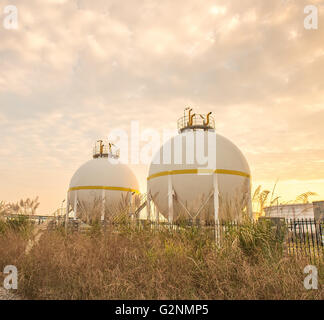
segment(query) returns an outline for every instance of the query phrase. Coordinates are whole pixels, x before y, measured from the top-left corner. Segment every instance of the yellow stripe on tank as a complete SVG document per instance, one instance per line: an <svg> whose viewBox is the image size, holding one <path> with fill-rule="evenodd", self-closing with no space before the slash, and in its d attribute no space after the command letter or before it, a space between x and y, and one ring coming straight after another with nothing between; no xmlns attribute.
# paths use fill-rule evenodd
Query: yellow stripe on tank
<svg viewBox="0 0 324 320"><path fill-rule="evenodd" d="M160 172L150 175L152 176L147 177L147 180L149 180L157 177L164 176L182 174L210 174L214 173L219 174L225 174L241 176L245 177L250 178L250 174L241 171L224 169L215 169L217 170L209 169L185 169L181 170L173 170Z"/></svg>
<svg viewBox="0 0 324 320"><path fill-rule="evenodd" d="M67 191L85 190L108 190L121 191L134 192L137 194L141 193L139 191L135 189L122 187L104 186L79 186L77 187L72 187Z"/></svg>

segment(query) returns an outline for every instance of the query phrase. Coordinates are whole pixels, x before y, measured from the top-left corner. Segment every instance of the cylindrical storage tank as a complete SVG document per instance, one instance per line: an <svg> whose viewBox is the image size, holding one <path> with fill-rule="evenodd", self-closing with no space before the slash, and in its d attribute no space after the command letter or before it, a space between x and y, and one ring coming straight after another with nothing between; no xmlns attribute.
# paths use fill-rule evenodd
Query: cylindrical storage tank
<svg viewBox="0 0 324 320"><path fill-rule="evenodd" d="M189 219L199 219L203 221L215 221L215 206L218 206L217 218L221 220L240 220L244 214L251 215L250 180L250 170L247 162L241 151L229 140L214 132L214 121L210 114L206 116L200 115L190 115L190 110L188 115L178 121L179 135L172 138L163 145L160 150L154 157L150 166L147 181L147 192L161 214L170 221L170 214L172 215L171 220L175 221L182 218ZM218 198L213 196L218 192ZM205 160L205 165L202 160Z"/></svg>
<svg viewBox="0 0 324 320"><path fill-rule="evenodd" d="M127 216L129 210L132 197L135 194L139 194L139 186L136 177L132 171L128 166L117 161L119 154L114 152L111 143L107 146L100 141L100 145L95 147L93 158L85 163L76 171L71 180L68 192L68 205L74 212L76 216L85 222L101 219L116 221L117 217Z"/></svg>

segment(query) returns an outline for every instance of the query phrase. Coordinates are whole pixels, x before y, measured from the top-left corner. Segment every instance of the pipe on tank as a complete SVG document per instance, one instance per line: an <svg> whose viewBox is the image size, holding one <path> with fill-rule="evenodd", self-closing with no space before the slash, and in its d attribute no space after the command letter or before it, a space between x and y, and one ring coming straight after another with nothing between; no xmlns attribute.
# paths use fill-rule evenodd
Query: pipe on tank
<svg viewBox="0 0 324 320"><path fill-rule="evenodd" d="M185 119L186 115L186 111L192 108L188 107L186 107L184 110L184 118L182 119Z"/></svg>
<svg viewBox="0 0 324 320"><path fill-rule="evenodd" d="M188 116L189 122L187 123L188 127L190 125L190 121L192 108L190 108L188 112Z"/></svg>
<svg viewBox="0 0 324 320"><path fill-rule="evenodd" d="M209 125L210 120L210 116L212 113L213 112L209 112L207 115L207 120L206 125Z"/></svg>
<svg viewBox="0 0 324 320"><path fill-rule="evenodd" d="M104 141L101 140L96 141L99 142L99 150L101 157L103 153L103 143L102 142Z"/></svg>
<svg viewBox="0 0 324 320"><path fill-rule="evenodd" d="M192 114L190 118L189 119L189 126L192 126L193 122L193 118L194 118L196 114Z"/></svg>

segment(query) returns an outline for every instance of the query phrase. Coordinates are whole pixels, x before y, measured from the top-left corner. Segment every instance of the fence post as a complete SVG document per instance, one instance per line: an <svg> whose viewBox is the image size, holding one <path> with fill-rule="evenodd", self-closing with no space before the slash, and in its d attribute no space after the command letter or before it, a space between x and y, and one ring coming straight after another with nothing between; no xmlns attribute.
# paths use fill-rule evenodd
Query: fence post
<svg viewBox="0 0 324 320"><path fill-rule="evenodd" d="M173 189L171 175L170 173L168 176L168 208L169 210L168 215L168 219L170 223L173 223L173 213L174 215L173 208Z"/></svg>

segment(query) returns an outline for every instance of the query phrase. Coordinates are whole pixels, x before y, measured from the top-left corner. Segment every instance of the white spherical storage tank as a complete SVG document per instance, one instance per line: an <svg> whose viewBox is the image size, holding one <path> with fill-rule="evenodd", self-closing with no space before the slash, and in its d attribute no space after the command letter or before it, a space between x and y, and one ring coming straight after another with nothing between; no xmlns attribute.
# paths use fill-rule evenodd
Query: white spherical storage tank
<svg viewBox="0 0 324 320"><path fill-rule="evenodd" d="M85 163L76 171L71 180L68 192L68 204L74 212L75 216L88 222L94 219L108 220L113 216L117 216L122 213L129 205L134 194L139 194L139 186L136 177L132 171L128 166L117 161L119 156L118 151L114 151L113 144L104 145L100 140L99 145L95 145L93 158Z"/></svg>
<svg viewBox="0 0 324 320"><path fill-rule="evenodd" d="M228 139L215 132L214 120L211 116L191 114L189 109L189 114L180 119L178 123L179 135L172 138L164 144L154 157L150 166L147 181L147 189L148 195L160 213L171 222L181 218L190 219L199 219L203 221L228 220L240 220L244 214L251 215L250 174L249 166L242 152Z"/></svg>

